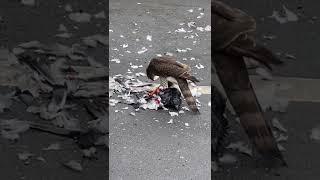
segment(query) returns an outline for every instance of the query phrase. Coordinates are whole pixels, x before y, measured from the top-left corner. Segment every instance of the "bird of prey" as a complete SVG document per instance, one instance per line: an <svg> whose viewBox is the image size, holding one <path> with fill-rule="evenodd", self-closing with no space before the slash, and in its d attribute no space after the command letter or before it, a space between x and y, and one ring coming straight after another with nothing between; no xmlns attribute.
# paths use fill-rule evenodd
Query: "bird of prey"
<svg viewBox="0 0 320 180"><path fill-rule="evenodd" d="M197 107L195 98L193 97L191 92L189 88L187 80L189 80L193 82L198 82L200 81L190 74L191 68L187 65L176 61L176 58L169 56L164 56L162 57L156 57L151 60L146 70L147 77L152 80L154 81L155 80L155 76L159 76L161 85L165 87L169 87L174 84L178 84L179 87L188 105L193 112L198 113L199 113L199 111Z"/></svg>
<svg viewBox="0 0 320 180"><path fill-rule="evenodd" d="M280 160L281 165L287 165L278 147L272 132L270 122L265 119L262 110L250 81L247 69L245 64L244 57L251 58L261 63L271 70L271 64L277 65L282 63L271 51L255 42L254 33L256 29L256 23L253 17L238 9L229 6L216 0L213 0L211 6L212 23L214 31L213 30L212 37L213 58L212 60L219 78L229 100L238 116L240 117L240 121L242 126L260 154L272 164L278 162L276 159Z"/></svg>

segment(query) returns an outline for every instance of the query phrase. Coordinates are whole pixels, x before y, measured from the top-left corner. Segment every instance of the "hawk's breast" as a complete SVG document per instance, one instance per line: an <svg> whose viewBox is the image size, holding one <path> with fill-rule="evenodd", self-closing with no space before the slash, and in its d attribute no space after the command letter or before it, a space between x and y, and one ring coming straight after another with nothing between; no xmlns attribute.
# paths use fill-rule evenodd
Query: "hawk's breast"
<svg viewBox="0 0 320 180"><path fill-rule="evenodd" d="M167 81L169 81L175 84L178 84L177 80L173 77L172 76L168 76L167 78L166 76Z"/></svg>

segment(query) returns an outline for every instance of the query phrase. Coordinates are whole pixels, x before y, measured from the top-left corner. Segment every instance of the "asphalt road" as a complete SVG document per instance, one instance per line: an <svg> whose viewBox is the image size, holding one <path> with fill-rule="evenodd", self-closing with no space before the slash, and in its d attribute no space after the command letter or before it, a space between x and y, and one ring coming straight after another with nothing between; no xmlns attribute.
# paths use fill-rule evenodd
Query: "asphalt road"
<svg viewBox="0 0 320 180"><path fill-rule="evenodd" d="M133 107L124 110L125 105L119 104L114 107L110 107L110 179L119 180L180 179L210 179L210 108L207 103L211 100L209 95L203 95L198 99L201 103L201 115L196 116L188 112L171 117L167 111L140 110L134 117L129 113L134 111ZM154 0L142 1L123 0L119 1L111 0L110 5L109 49L110 59L110 75L120 74L125 75L134 75L139 72L145 72L146 64L157 54L172 53L178 60L191 66L193 72L201 81L198 85L210 86L210 31L204 28L210 24L210 1L182 0L158 1ZM150 82L146 77L139 77L138 80ZM172 118L174 123L168 123ZM131 66L137 65L138 69ZM189 126L184 125L189 122Z"/></svg>

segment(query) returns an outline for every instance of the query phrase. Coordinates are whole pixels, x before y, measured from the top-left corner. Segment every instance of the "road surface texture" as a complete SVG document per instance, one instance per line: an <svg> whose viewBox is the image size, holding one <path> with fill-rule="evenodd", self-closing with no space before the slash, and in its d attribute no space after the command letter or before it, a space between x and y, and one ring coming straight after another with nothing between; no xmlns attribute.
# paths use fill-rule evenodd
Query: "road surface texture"
<svg viewBox="0 0 320 180"><path fill-rule="evenodd" d="M114 106L110 107L110 179L117 180L143 180L210 179L210 106L208 106L210 94L200 96L199 100L201 104L200 115L192 115L188 110L178 116L171 117L167 110L142 110L135 112L135 116L129 114L135 110L131 106L119 103ZM110 77L118 74L134 76L140 72L144 73L149 61L158 54L171 53L184 63L189 64L194 74L201 82L197 85L210 86L210 35L210 0L167 0L163 1L149 0L145 1L129 0L110 0L110 6L109 49ZM138 79L147 82L151 82L144 76L139 76Z"/></svg>
<svg viewBox="0 0 320 180"><path fill-rule="evenodd" d="M224 2L241 9L256 18L257 22L257 36L260 41L264 42L275 52L288 53L295 56L295 59L282 57L286 64L285 66L275 68L274 75L274 81L266 82L254 78L255 86L258 91L258 98L268 97L273 89L269 84L282 84L283 88L276 88L275 93L280 98L286 98L290 101L285 112L281 113L271 112L266 113L268 118L277 117L282 124L287 130L288 140L281 144L286 149L283 153L287 162L289 167L278 170L278 175L275 175L260 168L256 168L252 158L238 153L234 153L239 161L230 165L224 165L221 171L212 174L212 179L223 180L287 180L299 180L303 179L314 180L319 179L320 175L319 169L320 163L320 155L319 157L320 144L316 141L310 139L310 135L311 129L319 126L319 95L316 89L319 89L320 68L319 57L319 50L318 45L320 41L320 23L317 19L320 15L318 8L320 3L313 1L301 1L291 0L287 1L267 0L256 1L252 0L225 0ZM271 18L273 11L280 11L285 12L283 6L298 16L296 17L289 13L289 18ZM235 139L242 130L237 127L233 129L235 132L231 139Z"/></svg>
<svg viewBox="0 0 320 180"><path fill-rule="evenodd" d="M0 137L0 179L5 180L16 180L20 179L31 180L66 180L77 179L81 180L98 179L107 179L108 160L107 151L103 148L97 148L97 160L86 160L82 158L82 153L73 140L60 137L55 135L31 130L20 134L20 138L16 143ZM105 33L105 27L107 27L107 19L93 19L88 23L77 23L68 18L71 7L75 12L80 10L94 14L103 11L107 11L107 2L103 0L88 0L78 1L74 0L62 1L48 1L44 0L26 1L11 1L5 0L0 2L0 19L5 21L6 30L1 29L1 44L10 50L22 42L37 41L46 44L59 43L64 44L69 46L75 43L79 43L82 37L98 33ZM0 113L0 121L13 118L30 121L37 120L42 121L39 116L26 111L27 106L17 99L15 99L9 108ZM94 57L103 64L107 65L106 56L107 50L105 46L100 46L88 52ZM76 172L65 167L61 164L72 159L79 161L83 160L82 163L83 168L82 172ZM76 115L79 120L85 123L92 118L82 109L78 109ZM18 153L23 153L28 152L33 154L26 163L18 157ZM57 150L45 151L43 149L54 143L60 143L60 149ZM67 29L73 36L63 38L54 36ZM12 91L13 90L0 84L1 95ZM1 53L1 62L6 60ZM58 30L60 24L63 24L62 30ZM6 44L2 38L6 38L8 40ZM7 77L1 76L1 80Z"/></svg>

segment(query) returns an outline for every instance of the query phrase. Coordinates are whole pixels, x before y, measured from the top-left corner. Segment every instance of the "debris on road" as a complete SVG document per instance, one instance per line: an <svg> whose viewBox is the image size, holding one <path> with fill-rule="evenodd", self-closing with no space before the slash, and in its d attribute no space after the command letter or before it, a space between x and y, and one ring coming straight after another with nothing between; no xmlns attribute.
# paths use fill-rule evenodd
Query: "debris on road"
<svg viewBox="0 0 320 180"><path fill-rule="evenodd" d="M320 127L318 124L318 126L312 129L309 137L311 138L309 139L316 141L320 141Z"/></svg>
<svg viewBox="0 0 320 180"><path fill-rule="evenodd" d="M91 19L91 15L87 13L83 12L78 12L74 13L70 13L69 15L69 18L74 21L80 23L86 23L90 22Z"/></svg>
<svg viewBox="0 0 320 180"><path fill-rule="evenodd" d="M298 17L294 12L290 11L287 7L283 5L282 7L283 13L282 13L278 11L274 10L271 16L268 17L273 18L281 24L288 23L286 22L298 21Z"/></svg>
<svg viewBox="0 0 320 180"><path fill-rule="evenodd" d="M171 124L173 123L173 119L171 119L166 123Z"/></svg>
<svg viewBox="0 0 320 180"><path fill-rule="evenodd" d="M30 6L34 6L36 2L34 1L36 0L21 0L21 3L24 5Z"/></svg>
<svg viewBox="0 0 320 180"><path fill-rule="evenodd" d="M23 153L18 153L18 159L25 162L29 160L30 158L34 156L34 154L29 152L21 152Z"/></svg>
<svg viewBox="0 0 320 180"><path fill-rule="evenodd" d="M169 88L165 89L157 87L160 86L156 84L146 83L141 81L135 77L126 75L126 76L121 75L117 75L109 78L109 98L110 96L109 102L111 106L115 106L118 103L122 103L132 105L136 109L138 108L154 110L163 109L169 109L177 111L181 110L182 100L182 96L180 90L176 88ZM198 87L191 88L192 94L196 97L200 97L201 93ZM112 97L116 95L119 99L113 99Z"/></svg>
<svg viewBox="0 0 320 180"><path fill-rule="evenodd" d="M60 143L52 143L54 144L50 144L47 148L43 148L43 150L47 151L52 150L60 150L61 148Z"/></svg>
<svg viewBox="0 0 320 180"><path fill-rule="evenodd" d="M72 170L80 172L84 170L83 169L82 165L78 162L74 160L70 160L69 162L63 163L64 166Z"/></svg>
<svg viewBox="0 0 320 180"><path fill-rule="evenodd" d="M224 164L233 164L237 162L238 160L234 155L230 154L224 154L223 156L219 158L219 162L223 163Z"/></svg>
<svg viewBox="0 0 320 180"><path fill-rule="evenodd" d="M102 11L94 15L95 18L102 19L106 19L106 16L104 11Z"/></svg>
<svg viewBox="0 0 320 180"><path fill-rule="evenodd" d="M287 129L285 129L278 119L279 118L274 117L272 120L272 125L279 130L286 133L287 131Z"/></svg>
<svg viewBox="0 0 320 180"><path fill-rule="evenodd" d="M0 128L2 137L11 140L18 140L20 136L21 133L26 132L29 128L30 127L28 123L28 122L15 119L11 119L7 120L3 119L0 119Z"/></svg>
<svg viewBox="0 0 320 180"><path fill-rule="evenodd" d="M244 142L238 141L240 142L231 143L225 148L230 149L238 151L247 155L252 156L252 149L248 147L250 146L244 144Z"/></svg>

